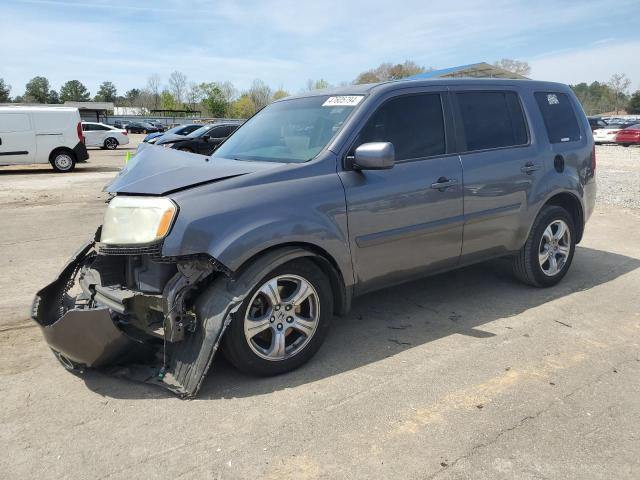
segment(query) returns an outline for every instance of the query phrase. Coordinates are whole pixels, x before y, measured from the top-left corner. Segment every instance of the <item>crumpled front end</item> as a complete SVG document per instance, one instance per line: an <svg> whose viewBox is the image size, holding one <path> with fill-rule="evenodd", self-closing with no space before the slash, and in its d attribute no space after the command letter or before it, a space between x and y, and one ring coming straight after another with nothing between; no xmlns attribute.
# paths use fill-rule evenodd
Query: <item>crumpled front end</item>
<svg viewBox="0 0 640 480"><path fill-rule="evenodd" d="M90 367L99 368L110 373L160 385L184 397L191 397L196 395L211 363L225 329L231 319L230 312L241 303L228 289L229 272L209 256L201 255L177 258L162 257L160 244L145 247L118 248L101 244L92 239L76 252L64 267L57 279L39 291L34 299L31 316L39 325L48 344L65 367L74 370Z"/></svg>

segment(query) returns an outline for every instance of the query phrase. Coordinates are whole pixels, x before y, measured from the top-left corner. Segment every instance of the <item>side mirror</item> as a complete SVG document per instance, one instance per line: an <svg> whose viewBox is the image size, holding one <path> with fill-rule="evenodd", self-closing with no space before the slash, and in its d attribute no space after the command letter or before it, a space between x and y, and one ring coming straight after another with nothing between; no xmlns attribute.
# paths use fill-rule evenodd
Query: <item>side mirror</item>
<svg viewBox="0 0 640 480"><path fill-rule="evenodd" d="M208 135L203 135L202 138L205 142L208 142L210 138L210 136Z"/></svg>
<svg viewBox="0 0 640 480"><path fill-rule="evenodd" d="M354 163L353 168L357 170L376 170L389 169L393 167L395 162L395 150L393 144L389 142L372 142L360 145L355 151L354 156Z"/></svg>

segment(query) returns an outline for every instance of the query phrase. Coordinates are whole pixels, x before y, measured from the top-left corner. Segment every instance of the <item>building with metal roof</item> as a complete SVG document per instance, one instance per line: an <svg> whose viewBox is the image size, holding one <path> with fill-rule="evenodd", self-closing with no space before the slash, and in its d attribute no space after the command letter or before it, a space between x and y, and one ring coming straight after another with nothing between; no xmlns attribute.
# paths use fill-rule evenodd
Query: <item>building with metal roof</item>
<svg viewBox="0 0 640 480"><path fill-rule="evenodd" d="M527 79L528 77L523 76L484 62L471 64L430 71L414 75L405 79L410 80L433 79L438 78L495 78L518 79Z"/></svg>

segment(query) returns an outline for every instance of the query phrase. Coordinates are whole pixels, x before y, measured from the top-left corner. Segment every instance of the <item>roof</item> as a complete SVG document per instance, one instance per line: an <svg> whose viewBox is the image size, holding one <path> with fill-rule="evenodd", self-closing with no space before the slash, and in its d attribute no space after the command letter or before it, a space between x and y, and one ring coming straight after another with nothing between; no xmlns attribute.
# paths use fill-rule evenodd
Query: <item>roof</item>
<svg viewBox="0 0 640 480"><path fill-rule="evenodd" d="M64 106L71 106L79 109L80 110L101 110L99 111L107 110L111 111L114 110L114 106L113 102L79 102L65 101Z"/></svg>
<svg viewBox="0 0 640 480"><path fill-rule="evenodd" d="M77 108L68 106L54 105L43 104L37 105L28 105L4 104L0 104L0 108L5 109L9 109L19 111L29 111L33 112L42 111L49 111L53 110L60 111L77 111Z"/></svg>
<svg viewBox="0 0 640 480"><path fill-rule="evenodd" d="M518 79L527 79L527 77L514 73L496 66L491 65L485 62L470 64L425 72L406 78L406 80L428 79L435 78L495 78Z"/></svg>
<svg viewBox="0 0 640 480"><path fill-rule="evenodd" d="M359 84L320 90L316 90L305 92L278 100L273 103L287 101L293 99L317 96L366 95L372 93L381 93L402 88L420 87L425 86L455 85L484 86L491 87L499 85L503 86L516 85L528 85L537 88L569 88L564 85L552 82L525 79L495 78L444 77L422 78L409 77L404 79L370 84Z"/></svg>

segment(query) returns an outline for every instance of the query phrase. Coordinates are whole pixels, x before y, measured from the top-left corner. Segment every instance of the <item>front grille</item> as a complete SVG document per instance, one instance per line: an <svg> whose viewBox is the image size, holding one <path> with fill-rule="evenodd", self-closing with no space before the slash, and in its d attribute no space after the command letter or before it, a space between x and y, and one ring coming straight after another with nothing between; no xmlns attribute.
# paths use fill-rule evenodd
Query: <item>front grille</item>
<svg viewBox="0 0 640 480"><path fill-rule="evenodd" d="M112 246L98 243L95 247L100 255L149 255L152 257L160 257L162 249L162 242L145 246Z"/></svg>

